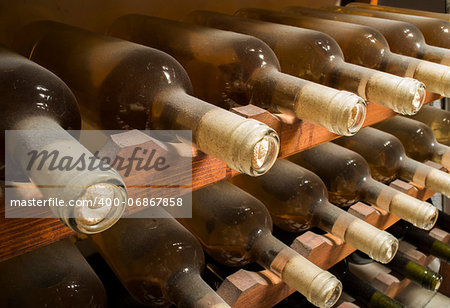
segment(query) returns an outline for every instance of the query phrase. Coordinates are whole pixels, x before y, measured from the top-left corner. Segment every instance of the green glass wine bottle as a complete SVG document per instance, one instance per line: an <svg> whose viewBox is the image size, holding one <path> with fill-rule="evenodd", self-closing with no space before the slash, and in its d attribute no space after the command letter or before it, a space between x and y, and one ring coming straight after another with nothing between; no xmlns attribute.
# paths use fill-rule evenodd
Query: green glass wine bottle
<svg viewBox="0 0 450 308"><path fill-rule="evenodd" d="M406 278L418 284L422 287L429 290L433 291L437 291L441 284L442 280L442 276L428 268L421 265L415 262L408 258L405 254L400 251L398 251L394 258L387 264L387 266L401 274Z"/></svg>

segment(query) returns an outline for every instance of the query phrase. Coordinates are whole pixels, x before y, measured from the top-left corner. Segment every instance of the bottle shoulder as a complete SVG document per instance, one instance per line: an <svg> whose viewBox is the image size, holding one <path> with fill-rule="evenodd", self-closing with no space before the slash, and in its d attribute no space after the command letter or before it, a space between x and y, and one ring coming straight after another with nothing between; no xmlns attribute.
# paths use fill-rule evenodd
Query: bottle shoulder
<svg viewBox="0 0 450 308"><path fill-rule="evenodd" d="M79 129L81 125L81 120L77 103L73 94L66 84L58 77L54 74L46 69L4 48L0 48L0 66L2 73L0 76L0 93L2 93L2 98L0 103L2 110L2 129L13 129L14 125L21 119L31 116L45 115L55 119L64 129Z"/></svg>

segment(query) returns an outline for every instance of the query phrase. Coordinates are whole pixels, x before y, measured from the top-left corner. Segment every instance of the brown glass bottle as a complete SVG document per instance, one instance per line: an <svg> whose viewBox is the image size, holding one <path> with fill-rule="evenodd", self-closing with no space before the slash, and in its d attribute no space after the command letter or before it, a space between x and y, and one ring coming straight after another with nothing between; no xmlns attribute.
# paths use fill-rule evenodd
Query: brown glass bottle
<svg viewBox="0 0 450 308"><path fill-rule="evenodd" d="M405 150L400 140L393 135L384 132L371 127L367 127L351 138L340 138L333 141L335 143L345 147L360 154L366 160L370 167L372 176L375 180L385 183L388 183L398 178L418 184L440 193L450 196L450 175L442 171L436 169L414 160L406 156Z"/></svg>
<svg viewBox="0 0 450 308"><path fill-rule="evenodd" d="M406 22L414 25L420 30L428 44L445 48L450 48L450 22L437 18L421 16L407 15L392 12L382 11L352 7L341 7L339 8L335 8L336 11L367 16L371 16L388 19Z"/></svg>
<svg viewBox="0 0 450 308"><path fill-rule="evenodd" d="M423 162L429 160L440 164L447 168L450 168L450 147L439 143L436 140L431 129L421 122L410 119L405 117L397 116L373 125L376 128L396 136L402 143L408 156L416 160Z"/></svg>
<svg viewBox="0 0 450 308"><path fill-rule="evenodd" d="M437 218L437 209L430 204L421 201L374 180L371 176L369 166L362 156L357 153L335 144L329 142L289 157L289 160L306 168L317 174L324 182L327 187L329 199L332 203L342 206L348 206L358 201L362 201L375 205L404 219L423 229L430 229L434 224Z"/></svg>
<svg viewBox="0 0 450 308"><path fill-rule="evenodd" d="M279 227L289 232L302 232L316 225L323 230L329 232L367 254L372 258L383 263L389 262L394 256L397 250L398 242L393 236L376 228L328 202L327 191L324 184L317 175L287 160L278 160L269 172L255 180L247 176L233 177L233 183L259 199L263 202L269 211L275 224Z"/></svg>
<svg viewBox="0 0 450 308"><path fill-rule="evenodd" d="M32 251L0 263L0 300L2 307L9 308L33 307L40 308L48 307L57 308L75 308L79 307L94 308L107 307L105 291L101 282L95 273L75 246L70 240L63 240Z"/></svg>
<svg viewBox="0 0 450 308"><path fill-rule="evenodd" d="M316 30L326 33L335 39L338 43L344 54L345 60L351 63L386 72L403 77L410 77L418 80L424 83L428 90L446 96L450 95L450 91L448 87L450 80L450 68L444 65L392 53L386 40L380 32L372 28L355 24L341 22L289 13L282 13L257 9L244 9L235 13L241 16L284 24Z"/></svg>
<svg viewBox="0 0 450 308"><path fill-rule="evenodd" d="M202 279L200 275L204 268L204 255L200 244L193 235L173 218L144 218L130 217L122 219L112 228L105 232L96 235L91 238L98 247L102 255L114 271L123 284L134 298L143 304L155 307L166 307L173 303L180 307L230 307Z"/></svg>
<svg viewBox="0 0 450 308"><path fill-rule="evenodd" d="M126 201L127 194L121 177L112 168L99 170L91 170L79 166L70 170L51 167L58 166L67 157L77 159L83 156L87 158L95 157L64 129L80 129L80 116L78 106L75 98L70 90L64 82L48 70L9 50L0 46L0 104L2 112L0 114L1 142L1 160L4 165L7 154L8 162L13 162L39 189L45 198L59 198L67 203L71 201L82 199L92 201L98 198L117 198L121 204ZM65 224L77 232L88 233L100 232L108 228L118 220L124 210L125 206L105 207L63 206L56 206L51 209ZM46 151L52 159L42 160L38 163L31 163L30 154L33 150L40 155ZM5 130L11 130L13 135L5 140ZM95 164L99 164L99 159L94 159ZM52 156L53 151L58 154Z"/></svg>
<svg viewBox="0 0 450 308"><path fill-rule="evenodd" d="M378 11L383 11L396 13L409 15L422 16L440 19L450 21L450 15L445 13L440 13L428 11L411 9L396 7L377 5L372 5L368 3L354 2L347 4L348 7L362 8L367 9Z"/></svg>
<svg viewBox="0 0 450 308"><path fill-rule="evenodd" d="M275 160L278 152L279 143L277 134L265 124L251 119L247 119L207 103L190 95L191 85L188 76L179 63L165 53L143 46L53 22L36 22L25 27L16 39L15 48L35 61L55 72L74 89L81 93L85 99L81 100L87 111L87 117L93 118L106 129L155 129L192 130L192 139L196 146L202 151L226 162L231 168L250 175L259 175L268 170Z"/></svg>
<svg viewBox="0 0 450 308"><path fill-rule="evenodd" d="M390 49L395 53L417 58L446 65L450 65L450 51L445 48L428 45L425 38L420 29L413 24L400 19L392 20L387 16L381 16L378 14L372 14L368 11L342 7L332 7L325 10L310 9L301 7L293 7L291 12L296 12L310 16L352 23L370 27L379 31L385 37L389 44ZM450 34L447 34L445 40L447 40Z"/></svg>
<svg viewBox="0 0 450 308"><path fill-rule="evenodd" d="M321 307L330 307L337 301L341 292L341 284L335 277L315 265L278 240L271 234L272 222L270 215L262 203L258 200L225 180L192 193L192 218L178 220L199 239L208 254L218 262L230 266L241 266L255 261L278 276L286 283L301 293L312 303Z"/></svg>
<svg viewBox="0 0 450 308"><path fill-rule="evenodd" d="M450 111L448 111L430 106L424 106L419 113L411 117L413 119L421 122L425 124L432 130L433 134L438 142L448 146L450 146Z"/></svg>
<svg viewBox="0 0 450 308"><path fill-rule="evenodd" d="M255 36L267 43L275 53L280 62L281 70L285 73L338 89L352 92L371 102L391 108L397 112L405 114L412 114L417 112L421 107L425 92L423 84L415 80L399 77L345 62L344 57L337 43L326 34L316 31L244 18L207 11L195 11L188 15L184 20L196 24L228 30Z"/></svg>
<svg viewBox="0 0 450 308"><path fill-rule="evenodd" d="M115 36L153 47L164 51L175 57L186 69L192 81L195 95L203 99L227 107L238 104L243 105L251 103L275 112L282 112L294 115L301 119L318 124L337 134L353 135L361 127L365 114L365 105L362 99L353 94L343 91L339 91L282 73L276 56L264 42L256 38L236 33L142 15L125 15L116 20L111 27L109 33Z"/></svg>

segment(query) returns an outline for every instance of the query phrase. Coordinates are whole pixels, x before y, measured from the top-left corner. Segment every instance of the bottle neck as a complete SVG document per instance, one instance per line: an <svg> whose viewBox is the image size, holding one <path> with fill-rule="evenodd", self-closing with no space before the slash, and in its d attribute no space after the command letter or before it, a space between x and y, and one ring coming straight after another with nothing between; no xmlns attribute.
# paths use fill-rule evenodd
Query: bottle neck
<svg viewBox="0 0 450 308"><path fill-rule="evenodd" d="M450 52L448 49L430 45L425 44L424 49L424 54L423 59L432 62L437 63L448 66L450 65Z"/></svg>
<svg viewBox="0 0 450 308"><path fill-rule="evenodd" d="M362 183L361 191L363 200L397 216L423 229L431 229L437 218L437 209L430 204L419 200L376 181L371 178Z"/></svg>
<svg viewBox="0 0 450 308"><path fill-rule="evenodd" d="M14 155L14 158L33 182L39 189L45 198L54 198L64 200L66 205L71 201L81 199L92 200L106 198L113 200L117 198L120 202L125 201L127 195L124 182L119 174L109 166L107 168L103 163L51 118L43 116L35 116L19 122L15 128L13 140L5 145L10 155ZM114 224L120 217L125 208L124 206L102 207L74 206L55 206L51 208L58 217L73 230L83 233L97 233L105 230ZM69 167L67 162L69 157L72 160Z"/></svg>
<svg viewBox="0 0 450 308"><path fill-rule="evenodd" d="M429 290L436 291L439 287L442 281L442 276L427 268L416 263L409 259L406 255L399 251L395 256L393 260L389 262L388 266L401 274L405 277L417 283L423 287Z"/></svg>
<svg viewBox="0 0 450 308"><path fill-rule="evenodd" d="M152 112L152 116L157 124L157 128L181 130L192 130L192 140L199 150L216 157L227 163L232 168L240 172L250 175L257 175L265 173L273 164L278 156L279 138L275 131L263 123L252 119L248 119L193 97L181 90L161 94L154 102Z"/></svg>
<svg viewBox="0 0 450 308"><path fill-rule="evenodd" d="M204 308L223 308L230 307L201 277L198 271L188 268L186 268L175 274L167 281L166 292L171 301L181 308L189 308L193 307Z"/></svg>
<svg viewBox="0 0 450 308"><path fill-rule="evenodd" d="M370 102L387 107L401 114L415 114L421 107L425 99L425 86L421 83L415 80L408 78L403 78L361 66L337 60L333 67L331 75L333 76L334 83L330 83L332 87L346 90L355 93Z"/></svg>
<svg viewBox="0 0 450 308"><path fill-rule="evenodd" d="M342 135L352 135L358 131L364 121L366 110L365 102L357 96L351 93L337 90L282 73L273 68L260 68L253 74L251 84L251 103L267 108L275 108L277 112L287 113L295 116L300 119L311 122L324 127L334 133Z"/></svg>
<svg viewBox="0 0 450 308"><path fill-rule="evenodd" d="M435 141L433 148L433 161L434 161L440 164L445 167L445 168L450 169L450 147L442 144Z"/></svg>
<svg viewBox="0 0 450 308"><path fill-rule="evenodd" d="M341 291L341 284L334 276L315 265L287 246L267 232L259 236L252 247L251 251L258 263L275 274L291 287L295 289L307 298L312 303L317 306L324 307L331 307L339 298Z"/></svg>
<svg viewBox="0 0 450 308"><path fill-rule="evenodd" d="M400 162L400 177L406 180L427 188L450 197L450 175L437 169L431 167L427 165L414 160L405 156Z"/></svg>
<svg viewBox="0 0 450 308"><path fill-rule="evenodd" d="M394 256L398 248L398 243L397 239L388 233L377 228L363 221L343 210L327 202L323 202L320 206L316 206L315 214L319 219L319 227L326 231L331 233L354 247L370 256L371 258L383 263L389 262Z"/></svg>

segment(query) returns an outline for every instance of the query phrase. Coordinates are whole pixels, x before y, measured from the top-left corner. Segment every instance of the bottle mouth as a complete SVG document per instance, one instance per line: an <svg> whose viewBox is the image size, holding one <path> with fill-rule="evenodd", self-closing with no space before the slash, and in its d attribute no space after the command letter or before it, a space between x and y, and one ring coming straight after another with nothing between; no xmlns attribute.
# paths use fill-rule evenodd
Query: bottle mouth
<svg viewBox="0 0 450 308"><path fill-rule="evenodd" d="M320 307L326 307L324 308L332 307L337 301L339 299L342 292L342 284L336 277L332 276L324 283L322 291L322 297L318 297L320 298L322 302L314 303L316 305Z"/></svg>
<svg viewBox="0 0 450 308"><path fill-rule="evenodd" d="M377 261L385 264L390 262L394 257L397 252L399 243L397 239L385 231L383 234L384 239L382 240L382 244L379 248L377 252L374 256L374 259Z"/></svg>
<svg viewBox="0 0 450 308"><path fill-rule="evenodd" d="M420 228L421 228L425 230L430 230L435 224L437 220L438 216L438 211L434 206L430 205L429 204L429 208L427 208L423 214L424 219L422 224L420 226L416 226Z"/></svg>
<svg viewBox="0 0 450 308"><path fill-rule="evenodd" d="M366 105L364 101L361 101L353 106L350 111L348 119L348 132L352 135L356 134L360 129L365 119L366 113Z"/></svg>
<svg viewBox="0 0 450 308"><path fill-rule="evenodd" d="M254 145L252 158L251 165L252 173L255 175L261 175L265 173L272 167L276 160L278 155L279 149L279 140L277 135L271 132L265 136Z"/></svg>
<svg viewBox="0 0 450 308"><path fill-rule="evenodd" d="M404 78L400 84L399 88L405 91L399 91L399 95L397 97L397 103L393 110L401 114L408 115L414 115L420 110L424 103L426 96L426 88L423 83L411 78ZM411 97L408 104L405 104L405 97Z"/></svg>
<svg viewBox="0 0 450 308"><path fill-rule="evenodd" d="M69 227L78 232L88 234L94 234L104 231L109 228L117 222L121 216L126 206L127 194L125 188L116 184L106 183L96 183L88 187L80 197L76 200L76 204L73 209L72 215L64 220Z"/></svg>

